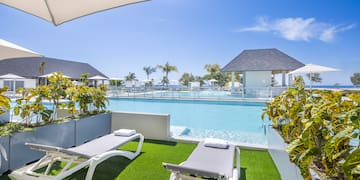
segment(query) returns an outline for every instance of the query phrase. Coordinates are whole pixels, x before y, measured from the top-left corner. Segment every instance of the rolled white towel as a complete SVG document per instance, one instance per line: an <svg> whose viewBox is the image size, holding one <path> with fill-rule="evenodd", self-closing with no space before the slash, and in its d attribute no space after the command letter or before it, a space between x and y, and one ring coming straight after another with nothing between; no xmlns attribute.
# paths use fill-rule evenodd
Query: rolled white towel
<svg viewBox="0 0 360 180"><path fill-rule="evenodd" d="M114 130L114 135L119 136L131 136L135 134L136 134L136 130L126 129L120 129L115 131Z"/></svg>
<svg viewBox="0 0 360 180"><path fill-rule="evenodd" d="M204 146L209 147L220 148L224 149L228 148L229 144L228 141L220 139L212 138L206 138L204 141Z"/></svg>

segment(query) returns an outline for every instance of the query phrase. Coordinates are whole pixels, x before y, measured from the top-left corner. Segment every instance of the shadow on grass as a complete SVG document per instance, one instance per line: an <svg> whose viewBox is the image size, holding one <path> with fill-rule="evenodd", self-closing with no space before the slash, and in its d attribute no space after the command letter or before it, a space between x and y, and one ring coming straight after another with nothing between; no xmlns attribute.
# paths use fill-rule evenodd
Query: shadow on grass
<svg viewBox="0 0 360 180"><path fill-rule="evenodd" d="M116 178L131 162L137 158L130 160L122 156L116 156L111 158L110 158L101 163L96 167L93 177L94 180L99 179L116 179ZM70 176L64 179L69 180L81 180L85 179L88 168L89 167L86 167L76 172ZM59 163L54 163L50 174L53 175L58 174L58 173L64 165L65 164ZM7 173L2 176L0 176L0 180L10 180Z"/></svg>
<svg viewBox="0 0 360 180"><path fill-rule="evenodd" d="M176 146L177 143L175 142L167 141L155 140L147 139L145 140L144 141L144 142L156 144L167 145L172 146Z"/></svg>
<svg viewBox="0 0 360 180"><path fill-rule="evenodd" d="M242 180L246 180L246 168L240 168L240 179Z"/></svg>
<svg viewBox="0 0 360 180"><path fill-rule="evenodd" d="M117 176L133 161L121 156L116 156L111 158L110 158L98 165L95 170L93 177L94 180L99 179L116 179ZM71 180L81 180L85 179L88 168L84 168L64 179Z"/></svg>

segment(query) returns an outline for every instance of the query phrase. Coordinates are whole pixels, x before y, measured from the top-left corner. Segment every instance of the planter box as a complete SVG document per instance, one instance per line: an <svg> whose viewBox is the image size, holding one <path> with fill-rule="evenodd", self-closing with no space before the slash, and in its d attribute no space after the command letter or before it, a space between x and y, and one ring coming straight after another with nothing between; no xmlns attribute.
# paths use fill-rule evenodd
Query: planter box
<svg viewBox="0 0 360 180"><path fill-rule="evenodd" d="M87 117L79 119L80 120L75 120L75 142L76 146L77 146L84 143L99 137L110 133L111 131L111 113L102 113L104 114L100 114Z"/></svg>
<svg viewBox="0 0 360 180"><path fill-rule="evenodd" d="M268 128L267 138L268 140L268 150L281 176L281 179L298 180L303 180L303 177L302 177L299 169L295 164L290 162L289 156L287 152L285 150L287 146L287 145L277 131L270 126Z"/></svg>
<svg viewBox="0 0 360 180"><path fill-rule="evenodd" d="M74 131L75 127L75 121L71 121L55 124L48 125L35 128L34 131L27 131L23 132L15 133L10 136L10 165L9 169L14 170L20 167L38 159L39 159L46 154L43 152L32 150L25 145L26 142L36 143L41 144L57 146L66 148L71 147L75 145L75 135Z"/></svg>
<svg viewBox="0 0 360 180"><path fill-rule="evenodd" d="M8 121L9 123L10 117L10 111L6 111L4 114L0 115L0 125L3 124L7 123Z"/></svg>
<svg viewBox="0 0 360 180"><path fill-rule="evenodd" d="M0 166L0 175L1 175L5 172L9 170L9 145L10 139L9 141L9 136L0 136L0 146L5 150L5 154L2 154L1 150L0 153L1 162ZM4 156L8 157L7 158L7 160L5 160Z"/></svg>

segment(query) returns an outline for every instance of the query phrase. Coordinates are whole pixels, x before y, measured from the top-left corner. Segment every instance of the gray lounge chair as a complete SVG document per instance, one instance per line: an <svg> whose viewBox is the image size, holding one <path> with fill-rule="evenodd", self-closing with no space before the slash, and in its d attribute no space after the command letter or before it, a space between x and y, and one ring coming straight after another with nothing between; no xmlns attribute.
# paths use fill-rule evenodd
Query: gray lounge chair
<svg viewBox="0 0 360 180"><path fill-rule="evenodd" d="M172 172L170 179L173 180L198 180L199 177L220 179L223 180L238 180L240 175L240 152L239 148L231 144L225 149L209 147L204 146L204 142L200 142L196 148L188 158L188 159L179 165L171 164L167 163L163 163L163 166L167 169ZM235 155L236 153L236 168L234 168Z"/></svg>
<svg viewBox="0 0 360 180"><path fill-rule="evenodd" d="M142 134L138 133L128 137L122 136L117 136L113 134L109 134L96 139L76 147L66 149L59 147L44 145L30 143L26 143L26 145L35 150L46 152L46 155L41 159L35 163L16 170L9 175L11 177L15 179L27 180L34 179L62 179L89 165L86 177L86 180L91 180L96 167L100 163L109 158L115 156L123 156L131 160L140 154L144 138ZM136 152L117 150L117 148L135 139L139 139L139 143ZM57 161L65 162L67 163L58 175L54 176L49 175L52 165ZM37 173L36 170L46 167L45 173ZM78 164L74 167L69 167L74 163Z"/></svg>

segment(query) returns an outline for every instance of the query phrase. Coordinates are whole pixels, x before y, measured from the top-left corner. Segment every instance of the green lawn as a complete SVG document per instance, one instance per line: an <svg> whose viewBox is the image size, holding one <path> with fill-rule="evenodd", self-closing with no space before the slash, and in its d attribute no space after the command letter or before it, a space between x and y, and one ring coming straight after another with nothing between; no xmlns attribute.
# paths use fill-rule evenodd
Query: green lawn
<svg viewBox="0 0 360 180"><path fill-rule="evenodd" d="M166 169L162 167L161 163L166 162L178 164L186 159L196 146L195 144L179 143L159 141L146 141L143 146L141 155L131 162L125 158L119 157L113 157L99 165L96 170L93 179L109 179L130 180L143 179L152 180L150 179L159 180L164 180L169 179L170 174ZM281 178L268 152L266 151L245 150L241 150L241 179L252 180L266 179L269 180L277 180ZM81 170L67 179L84 179L87 170ZM136 142L132 142L121 148L123 149L135 151L137 144ZM0 179L9 179L5 177L0 177Z"/></svg>

